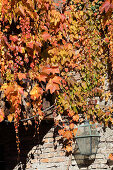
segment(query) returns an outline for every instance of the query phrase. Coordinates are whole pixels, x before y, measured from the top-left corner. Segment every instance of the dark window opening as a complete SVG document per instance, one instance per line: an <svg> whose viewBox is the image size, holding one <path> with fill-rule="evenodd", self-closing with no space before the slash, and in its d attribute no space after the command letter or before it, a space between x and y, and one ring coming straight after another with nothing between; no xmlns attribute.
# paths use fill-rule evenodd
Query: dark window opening
<svg viewBox="0 0 113 170"><path fill-rule="evenodd" d="M1 170L5 170L5 166L4 157L4 145L2 144L0 144L0 168Z"/></svg>

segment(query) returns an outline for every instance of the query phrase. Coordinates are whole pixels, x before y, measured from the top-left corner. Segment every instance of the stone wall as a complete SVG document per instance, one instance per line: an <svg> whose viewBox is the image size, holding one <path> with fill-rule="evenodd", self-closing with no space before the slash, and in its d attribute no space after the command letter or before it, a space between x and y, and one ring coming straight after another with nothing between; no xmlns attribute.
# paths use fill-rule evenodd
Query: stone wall
<svg viewBox="0 0 113 170"><path fill-rule="evenodd" d="M113 161L110 161L108 158L109 154L113 152L113 128L110 128L102 129L102 127L98 126L97 129L100 133L100 142L98 146L98 150L96 155L93 155L89 157L87 156L80 155L78 148L77 150L77 146L76 142L74 143L73 144L73 151L72 155L67 155L65 150L63 149L63 145L61 141L61 137L55 135L55 130L53 126L44 137L41 144L34 146L30 151L27 156L26 170L73 170L92 170L94 169L101 170L99 169L104 170L104 169L111 170L113 169ZM20 166L23 170L22 165L22 164L15 166L14 170L17 170Z"/></svg>
<svg viewBox="0 0 113 170"><path fill-rule="evenodd" d="M86 156L80 155L80 153L77 146L76 141L73 144L73 151L71 155L67 155L67 154L64 148L63 150L63 145L61 137L58 136L56 129L55 129L53 125L49 130L43 137L41 141L42 142L37 145L36 145L28 152L27 157L26 165L24 166L26 170L77 170L94 170L92 169L102 170L106 169L109 170L113 170L113 161L109 160L108 158L110 153L113 153L113 127L107 128L105 128L99 125L97 125L97 129L100 134L100 142L98 146L98 150L96 155L88 156L90 157ZM98 102L97 102L104 111L108 106L112 106L112 95L110 92L111 90L109 85L109 81L106 73L105 83L104 88L104 92L105 94L110 93L109 100L108 98L106 102L106 95L103 99L103 101L99 101L99 98L96 98ZM14 170L18 170L19 166L23 169L23 165L22 164L15 166ZM79 81L80 79L79 74L75 74L75 79ZM43 126L43 129L46 129L50 123L49 121L47 126L47 123ZM41 130L42 128L40 128L40 134L42 134Z"/></svg>

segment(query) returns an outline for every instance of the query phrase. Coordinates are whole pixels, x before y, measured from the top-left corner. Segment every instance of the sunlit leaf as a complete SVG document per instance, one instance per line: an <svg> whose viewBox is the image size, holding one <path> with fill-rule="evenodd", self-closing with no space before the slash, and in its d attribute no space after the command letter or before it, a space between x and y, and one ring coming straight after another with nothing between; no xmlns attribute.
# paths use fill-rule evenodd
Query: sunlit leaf
<svg viewBox="0 0 113 170"><path fill-rule="evenodd" d="M108 158L113 161L113 154L111 153L110 153Z"/></svg>
<svg viewBox="0 0 113 170"><path fill-rule="evenodd" d="M63 135L64 138L70 139L74 136L72 136L72 132L70 131L65 131Z"/></svg>
<svg viewBox="0 0 113 170"><path fill-rule="evenodd" d="M7 117L9 122L13 122L12 121L14 117L14 115L13 114L9 114Z"/></svg>
<svg viewBox="0 0 113 170"><path fill-rule="evenodd" d="M1 123L4 119L5 115L4 116L4 112L1 108L0 110L0 121Z"/></svg>

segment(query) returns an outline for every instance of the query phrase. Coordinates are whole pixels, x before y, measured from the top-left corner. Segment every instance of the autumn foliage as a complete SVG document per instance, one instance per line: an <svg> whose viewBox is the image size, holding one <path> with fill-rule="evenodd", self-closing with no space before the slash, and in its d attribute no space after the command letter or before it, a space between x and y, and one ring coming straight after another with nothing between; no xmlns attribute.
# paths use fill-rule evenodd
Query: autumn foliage
<svg viewBox="0 0 113 170"><path fill-rule="evenodd" d="M113 8L113 0L107 0L103 2L100 0L89 1L85 0L72 1L63 1L56 4L51 0L4 0L0 2L0 28L0 58L1 84L1 100L7 101L9 104L8 113L5 107L1 106L0 113L0 122L7 118L10 122L14 120L15 129L17 136L18 151L19 149L19 144L18 131L19 121L24 118L27 118L38 115L38 119L42 120L45 116L42 109L42 103L43 95L49 92L56 96L56 107L57 113L55 120L56 126L60 127L59 133L63 138L68 140L66 148L67 152L71 151L72 140L75 135L77 130L75 126L78 123L82 122L86 117L94 122L104 123L106 125L112 122L111 111L112 113L112 106L101 109L97 102L97 97L100 101L104 99L107 103L110 94L106 93L104 85L106 75L108 71L107 63L109 62L111 66L111 71L110 73L112 76L113 68L113 16L112 12ZM66 118L67 123L64 122Z"/></svg>

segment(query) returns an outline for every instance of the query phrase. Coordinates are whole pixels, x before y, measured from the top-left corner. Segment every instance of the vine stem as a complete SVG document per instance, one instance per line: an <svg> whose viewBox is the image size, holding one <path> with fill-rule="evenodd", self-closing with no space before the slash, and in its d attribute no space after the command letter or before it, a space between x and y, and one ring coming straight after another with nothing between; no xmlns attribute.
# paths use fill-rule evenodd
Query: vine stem
<svg viewBox="0 0 113 170"><path fill-rule="evenodd" d="M69 170L69 166L71 165L72 159L72 153L69 157L69 160L68 165L66 170Z"/></svg>

